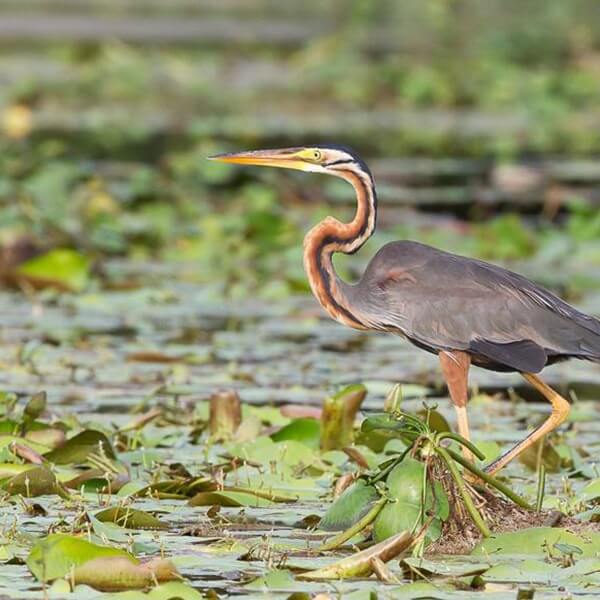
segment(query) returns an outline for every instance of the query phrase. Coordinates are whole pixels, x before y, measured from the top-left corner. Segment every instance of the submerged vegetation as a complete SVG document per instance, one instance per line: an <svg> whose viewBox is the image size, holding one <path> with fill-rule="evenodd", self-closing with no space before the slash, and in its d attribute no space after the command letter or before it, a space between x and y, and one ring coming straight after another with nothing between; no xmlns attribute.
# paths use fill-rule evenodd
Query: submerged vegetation
<svg viewBox="0 0 600 600"><path fill-rule="evenodd" d="M92 0L83 8L65 0L24 3L8 0L0 9L0 132L0 307L2 319L0 418L0 595L14 598L131 599L264 598L541 598L598 596L600 561L598 438L600 371L596 365L575 362L550 368L547 378L574 401L568 424L489 481L480 469L544 419L549 407L513 377L473 370L473 463L464 460L434 359L394 338L347 330L324 318L310 296L301 264L302 236L309 226L327 214L350 216L352 196L343 183L276 172L244 172L204 160L214 152L335 140L355 146L372 167L380 192L380 226L374 240L357 255L336 259L340 272L351 281L378 247L391 239L408 238L505 264L554 289L592 314L600 314L600 249L598 105L600 40L596 2L358 1L250 2Z"/></svg>

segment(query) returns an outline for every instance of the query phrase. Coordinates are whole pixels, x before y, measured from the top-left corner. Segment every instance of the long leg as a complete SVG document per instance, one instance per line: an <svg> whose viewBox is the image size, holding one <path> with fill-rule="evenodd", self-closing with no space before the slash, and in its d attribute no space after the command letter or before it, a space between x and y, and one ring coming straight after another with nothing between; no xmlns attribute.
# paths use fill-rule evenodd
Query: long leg
<svg viewBox="0 0 600 600"><path fill-rule="evenodd" d="M468 390L468 375L470 364L470 356L466 353L458 351L449 352L443 351L438 354L443 375L447 385L451 400L456 412L458 425L459 434L466 439L470 441L470 435L467 412ZM472 456L469 450L463 447L463 454L467 459L472 460Z"/></svg>
<svg viewBox="0 0 600 600"><path fill-rule="evenodd" d="M495 473L528 448L534 444L544 436L551 432L564 422L569 414L570 406L569 402L546 384L536 375L529 373L521 373L525 380L538 390L552 405L552 412L549 418L509 451L494 461L486 468L486 472L490 474Z"/></svg>

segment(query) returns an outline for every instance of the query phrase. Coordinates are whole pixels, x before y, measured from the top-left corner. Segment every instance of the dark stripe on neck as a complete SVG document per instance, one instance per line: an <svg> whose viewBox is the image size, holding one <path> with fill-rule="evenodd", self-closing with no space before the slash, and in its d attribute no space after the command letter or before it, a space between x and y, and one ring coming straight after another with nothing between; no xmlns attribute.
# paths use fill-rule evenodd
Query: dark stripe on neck
<svg viewBox="0 0 600 600"><path fill-rule="evenodd" d="M364 324L359 321L349 310L338 302L331 292L331 279L329 271L323 264L322 258L325 244L321 244L315 248L315 260L321 277L324 284L323 289L327 296L330 303L337 311L345 316L345 318L355 323L364 328ZM331 254L329 257L329 261L331 261Z"/></svg>
<svg viewBox="0 0 600 600"><path fill-rule="evenodd" d="M361 248L373 232L373 231L355 248L349 251L342 249L344 245L350 243L354 240L363 237L368 230L371 216L371 211L373 211L373 230L374 230L377 214L377 201L376 192L373 185L369 189L363 180L359 175L355 175L358 180L361 194L357 201L366 203L364 207L364 217L359 229L350 239L331 234L324 236L315 249L315 260L320 274L324 283L324 288L329 300L334 307L347 318L364 327L364 326L348 309L343 306L336 300L331 292L331 279L329 270L323 263L323 257L327 252L327 258L332 265L331 257L334 252L338 251L348 254L353 254ZM330 251L325 248L333 244L333 249ZM360 204L357 208L357 212L361 209ZM371 199L370 190L373 194Z"/></svg>
<svg viewBox="0 0 600 600"><path fill-rule="evenodd" d="M326 163L321 166L325 167L328 167L341 164L346 164L355 162L354 159L340 159L330 162Z"/></svg>
<svg viewBox="0 0 600 600"><path fill-rule="evenodd" d="M364 236L369 227L371 212L373 217L373 229L360 245L349 251L340 247L339 251L351 255L357 252L366 242L372 234L375 227L377 216L377 200L376 191L374 185L367 187L364 181L359 175L355 175L358 179L361 190L363 200L365 204L365 215L359 229L352 239L345 239L334 236L327 236L325 245L333 243L342 246ZM337 248L333 250L338 252ZM358 206L357 211L361 208Z"/></svg>

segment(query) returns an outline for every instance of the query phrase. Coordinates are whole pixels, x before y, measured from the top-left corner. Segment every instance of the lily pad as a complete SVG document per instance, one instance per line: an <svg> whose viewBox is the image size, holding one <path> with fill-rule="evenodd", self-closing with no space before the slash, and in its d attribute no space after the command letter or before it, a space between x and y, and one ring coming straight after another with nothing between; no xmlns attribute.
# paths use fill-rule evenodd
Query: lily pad
<svg viewBox="0 0 600 600"><path fill-rule="evenodd" d="M270 436L273 441L278 442L288 440L294 440L302 443L313 449L317 450L319 447L321 431L321 424L316 419L308 418L297 418L292 421Z"/></svg>
<svg viewBox="0 0 600 600"><path fill-rule="evenodd" d="M137 589L145 588L158 582L171 581L180 579L180 575L171 561L167 559L157 558L141 563L135 562L124 556L105 556L92 559L81 564L73 570L72 577L76 584L85 584L102 591Z"/></svg>
<svg viewBox="0 0 600 600"><path fill-rule="evenodd" d="M91 263L89 259L78 252L70 249L56 249L23 263L16 269L16 276L27 281L35 287L54 287L64 291L81 292L88 283Z"/></svg>
<svg viewBox="0 0 600 600"><path fill-rule="evenodd" d="M168 525L149 513L128 507L113 507L96 513L95 518L102 522L110 522L125 528L132 529L164 530L169 529Z"/></svg>
<svg viewBox="0 0 600 600"><path fill-rule="evenodd" d="M507 533L496 534L483 541L473 550L472 554L501 555L560 555L560 550L553 548L558 544L568 544L581 550L581 557L591 557L600 551L600 533L594 532L587 533L582 537L560 528L538 527Z"/></svg>
<svg viewBox="0 0 600 600"><path fill-rule="evenodd" d="M52 534L34 544L26 560L27 565L32 573L38 580L47 582L65 576L73 568L95 559L111 557L124 558L134 564L137 562L132 556L123 550L113 547L94 544L82 538L64 534Z"/></svg>
<svg viewBox="0 0 600 600"><path fill-rule="evenodd" d="M366 515L373 505L380 497L378 492L373 486L369 485L363 480L359 479L342 493L329 508L319 523L319 528L326 531L339 531L347 529L359 521L362 517Z"/></svg>
<svg viewBox="0 0 600 600"><path fill-rule="evenodd" d="M189 500L189 506L214 506L239 507L243 506L258 507L272 506L274 502L248 493L227 491L200 492Z"/></svg>
<svg viewBox="0 0 600 600"><path fill-rule="evenodd" d="M76 464L85 462L88 456L92 453L98 453L111 459L115 459L116 455L109 440L104 433L94 430L85 430L76 435L68 440L64 445L49 452L44 457L49 461L56 464Z"/></svg>
<svg viewBox="0 0 600 600"><path fill-rule="evenodd" d="M28 468L10 478L0 483L0 487L11 494L18 494L27 497L35 497L59 492L59 485L55 475L46 465L28 465Z"/></svg>
<svg viewBox="0 0 600 600"><path fill-rule="evenodd" d="M408 531L415 532L422 525L426 523L432 514L433 518L427 530L426 538L432 542L440 536L442 523L449 516L449 503L443 488L439 482L425 482L425 465L420 461L407 457L391 471L387 478L387 484L390 500L376 518L374 525L374 537L376 541L384 540L402 531Z"/></svg>

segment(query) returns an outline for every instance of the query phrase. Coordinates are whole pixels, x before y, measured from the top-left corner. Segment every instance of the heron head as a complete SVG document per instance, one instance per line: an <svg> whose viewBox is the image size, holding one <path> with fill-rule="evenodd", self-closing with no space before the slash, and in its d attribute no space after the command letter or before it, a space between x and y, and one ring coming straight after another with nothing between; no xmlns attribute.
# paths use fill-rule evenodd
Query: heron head
<svg viewBox="0 0 600 600"><path fill-rule="evenodd" d="M340 175L340 171L347 170L358 167L369 172L363 161L351 150L345 147L331 144L277 149L260 150L223 154L212 156L208 159L223 162L248 165L267 166L291 169L312 172Z"/></svg>

